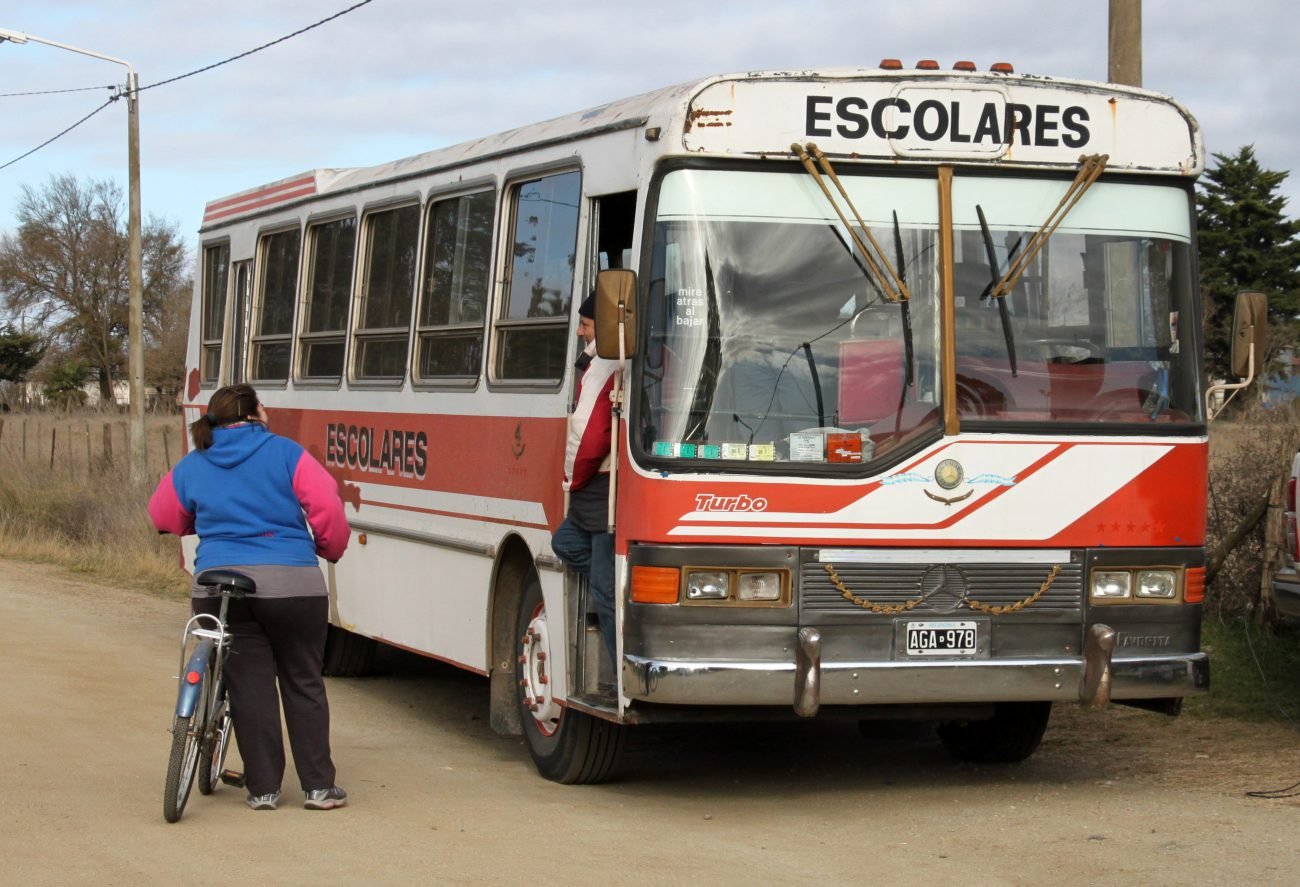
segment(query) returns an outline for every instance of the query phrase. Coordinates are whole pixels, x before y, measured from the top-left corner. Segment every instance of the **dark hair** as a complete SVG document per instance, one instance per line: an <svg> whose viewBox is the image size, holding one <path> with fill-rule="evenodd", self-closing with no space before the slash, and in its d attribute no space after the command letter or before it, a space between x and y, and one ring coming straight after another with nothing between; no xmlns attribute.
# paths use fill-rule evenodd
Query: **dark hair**
<svg viewBox="0 0 1300 887"><path fill-rule="evenodd" d="M245 421L256 414L260 405L256 392L251 385L241 384L219 388L210 398L206 414L190 425L190 432L196 450L204 450L212 446L213 441L212 428Z"/></svg>

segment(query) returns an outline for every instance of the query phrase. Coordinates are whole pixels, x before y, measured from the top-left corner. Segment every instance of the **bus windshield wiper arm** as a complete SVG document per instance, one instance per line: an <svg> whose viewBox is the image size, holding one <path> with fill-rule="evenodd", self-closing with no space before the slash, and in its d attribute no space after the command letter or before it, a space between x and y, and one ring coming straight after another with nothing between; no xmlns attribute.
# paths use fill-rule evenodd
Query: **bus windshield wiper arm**
<svg viewBox="0 0 1300 887"><path fill-rule="evenodd" d="M790 148L817 184L828 202L847 230L885 298L889 301L906 301L910 295L905 284L893 267L856 209L826 156L811 142L806 147L794 142ZM826 178L830 179L853 214L870 246L861 239L825 183L822 173L818 171L814 158L819 162Z"/></svg>
<svg viewBox="0 0 1300 887"><path fill-rule="evenodd" d="M992 298L1001 299L1009 294L1025 271L1069 212L1105 170L1109 156L1104 154L1081 156L1077 174L1057 206L1030 239L1024 251L1015 262L1010 262L1007 271L993 287L991 294Z"/></svg>

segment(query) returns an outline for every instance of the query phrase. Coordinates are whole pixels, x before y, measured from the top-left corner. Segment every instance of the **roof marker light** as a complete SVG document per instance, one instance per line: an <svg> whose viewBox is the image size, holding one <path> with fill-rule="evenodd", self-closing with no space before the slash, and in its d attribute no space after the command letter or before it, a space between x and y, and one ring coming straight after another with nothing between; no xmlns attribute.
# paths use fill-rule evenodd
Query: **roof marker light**
<svg viewBox="0 0 1300 887"><path fill-rule="evenodd" d="M916 68L920 70L938 70L940 66L937 60L929 59L924 59L917 62Z"/></svg>
<svg viewBox="0 0 1300 887"><path fill-rule="evenodd" d="M880 60L879 67L884 70L901 70L903 66L901 60L894 58L888 58Z"/></svg>
<svg viewBox="0 0 1300 887"><path fill-rule="evenodd" d="M1014 73L1014 68L1010 63L1004 62L998 62L990 65L990 71L994 73L1006 74L1010 74Z"/></svg>
<svg viewBox="0 0 1300 887"><path fill-rule="evenodd" d="M978 69L973 61L962 60L955 63L952 70L973 72Z"/></svg>

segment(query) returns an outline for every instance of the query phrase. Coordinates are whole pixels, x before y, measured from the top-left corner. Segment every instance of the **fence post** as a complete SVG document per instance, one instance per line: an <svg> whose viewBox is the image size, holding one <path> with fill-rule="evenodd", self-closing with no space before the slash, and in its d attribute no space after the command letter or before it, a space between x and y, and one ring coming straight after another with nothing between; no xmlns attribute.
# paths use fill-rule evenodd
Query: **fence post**
<svg viewBox="0 0 1300 887"><path fill-rule="evenodd" d="M163 426L162 434L165 462L165 471L170 471L172 465L170 457L170 449L169 442L170 426ZM0 423L0 432L2 432L2 423Z"/></svg>
<svg viewBox="0 0 1300 887"><path fill-rule="evenodd" d="M105 470L113 464L112 425L106 420L101 427L102 433L102 463Z"/></svg>
<svg viewBox="0 0 1300 887"><path fill-rule="evenodd" d="M91 428L88 419L85 426L85 435L87 466L87 481L91 480L93 473L93 461L91 441Z"/></svg>
<svg viewBox="0 0 1300 887"><path fill-rule="evenodd" d="M56 460L56 451L57 425L51 428L51 442L49 467L52 472L54 468Z"/></svg>

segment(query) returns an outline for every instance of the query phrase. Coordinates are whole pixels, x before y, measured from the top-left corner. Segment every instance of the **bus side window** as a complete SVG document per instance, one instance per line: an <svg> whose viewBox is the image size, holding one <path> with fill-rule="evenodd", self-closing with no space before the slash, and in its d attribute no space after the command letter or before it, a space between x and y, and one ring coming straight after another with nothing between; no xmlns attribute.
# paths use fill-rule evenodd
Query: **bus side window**
<svg viewBox="0 0 1300 887"><path fill-rule="evenodd" d="M298 359L300 379L339 380L343 374L346 325L351 291L357 225L355 216L349 216L311 225L308 229L307 292Z"/></svg>
<svg viewBox="0 0 1300 887"><path fill-rule="evenodd" d="M249 331L249 309L251 300L253 273L253 262L249 260L234 262L234 288L233 293L234 303L232 312L230 348L231 353L229 381L232 385L247 382L248 374L246 365L247 347Z"/></svg>
<svg viewBox="0 0 1300 887"><path fill-rule="evenodd" d="M505 257L506 281L495 325L495 377L503 382L560 383L569 360L569 333L578 244L577 237L582 178L576 169L514 183L510 190L509 252Z"/></svg>
<svg viewBox="0 0 1300 887"><path fill-rule="evenodd" d="M602 196L596 200L599 220L596 242L599 264L598 270L629 268L635 264L631 253L635 226L636 192L632 191Z"/></svg>
<svg viewBox="0 0 1300 887"><path fill-rule="evenodd" d="M251 340L253 378L257 381L284 381L288 379L301 240L301 230L296 227L262 236L259 252L259 290Z"/></svg>
<svg viewBox="0 0 1300 887"><path fill-rule="evenodd" d="M417 325L417 379L428 382L470 384L478 380L483 351L483 329L487 312L496 192L490 189L430 201L424 248L424 260Z"/></svg>
<svg viewBox="0 0 1300 887"><path fill-rule="evenodd" d="M416 269L421 211L419 204L414 203L368 213L363 222L362 272L354 335L353 373L356 379L392 382L400 382L406 375L409 333L416 282Z"/></svg>
<svg viewBox="0 0 1300 887"><path fill-rule="evenodd" d="M222 334L224 327L228 285L230 250L229 242L205 246L203 254L203 276L199 367L201 384L216 385L220 379L222 348Z"/></svg>

